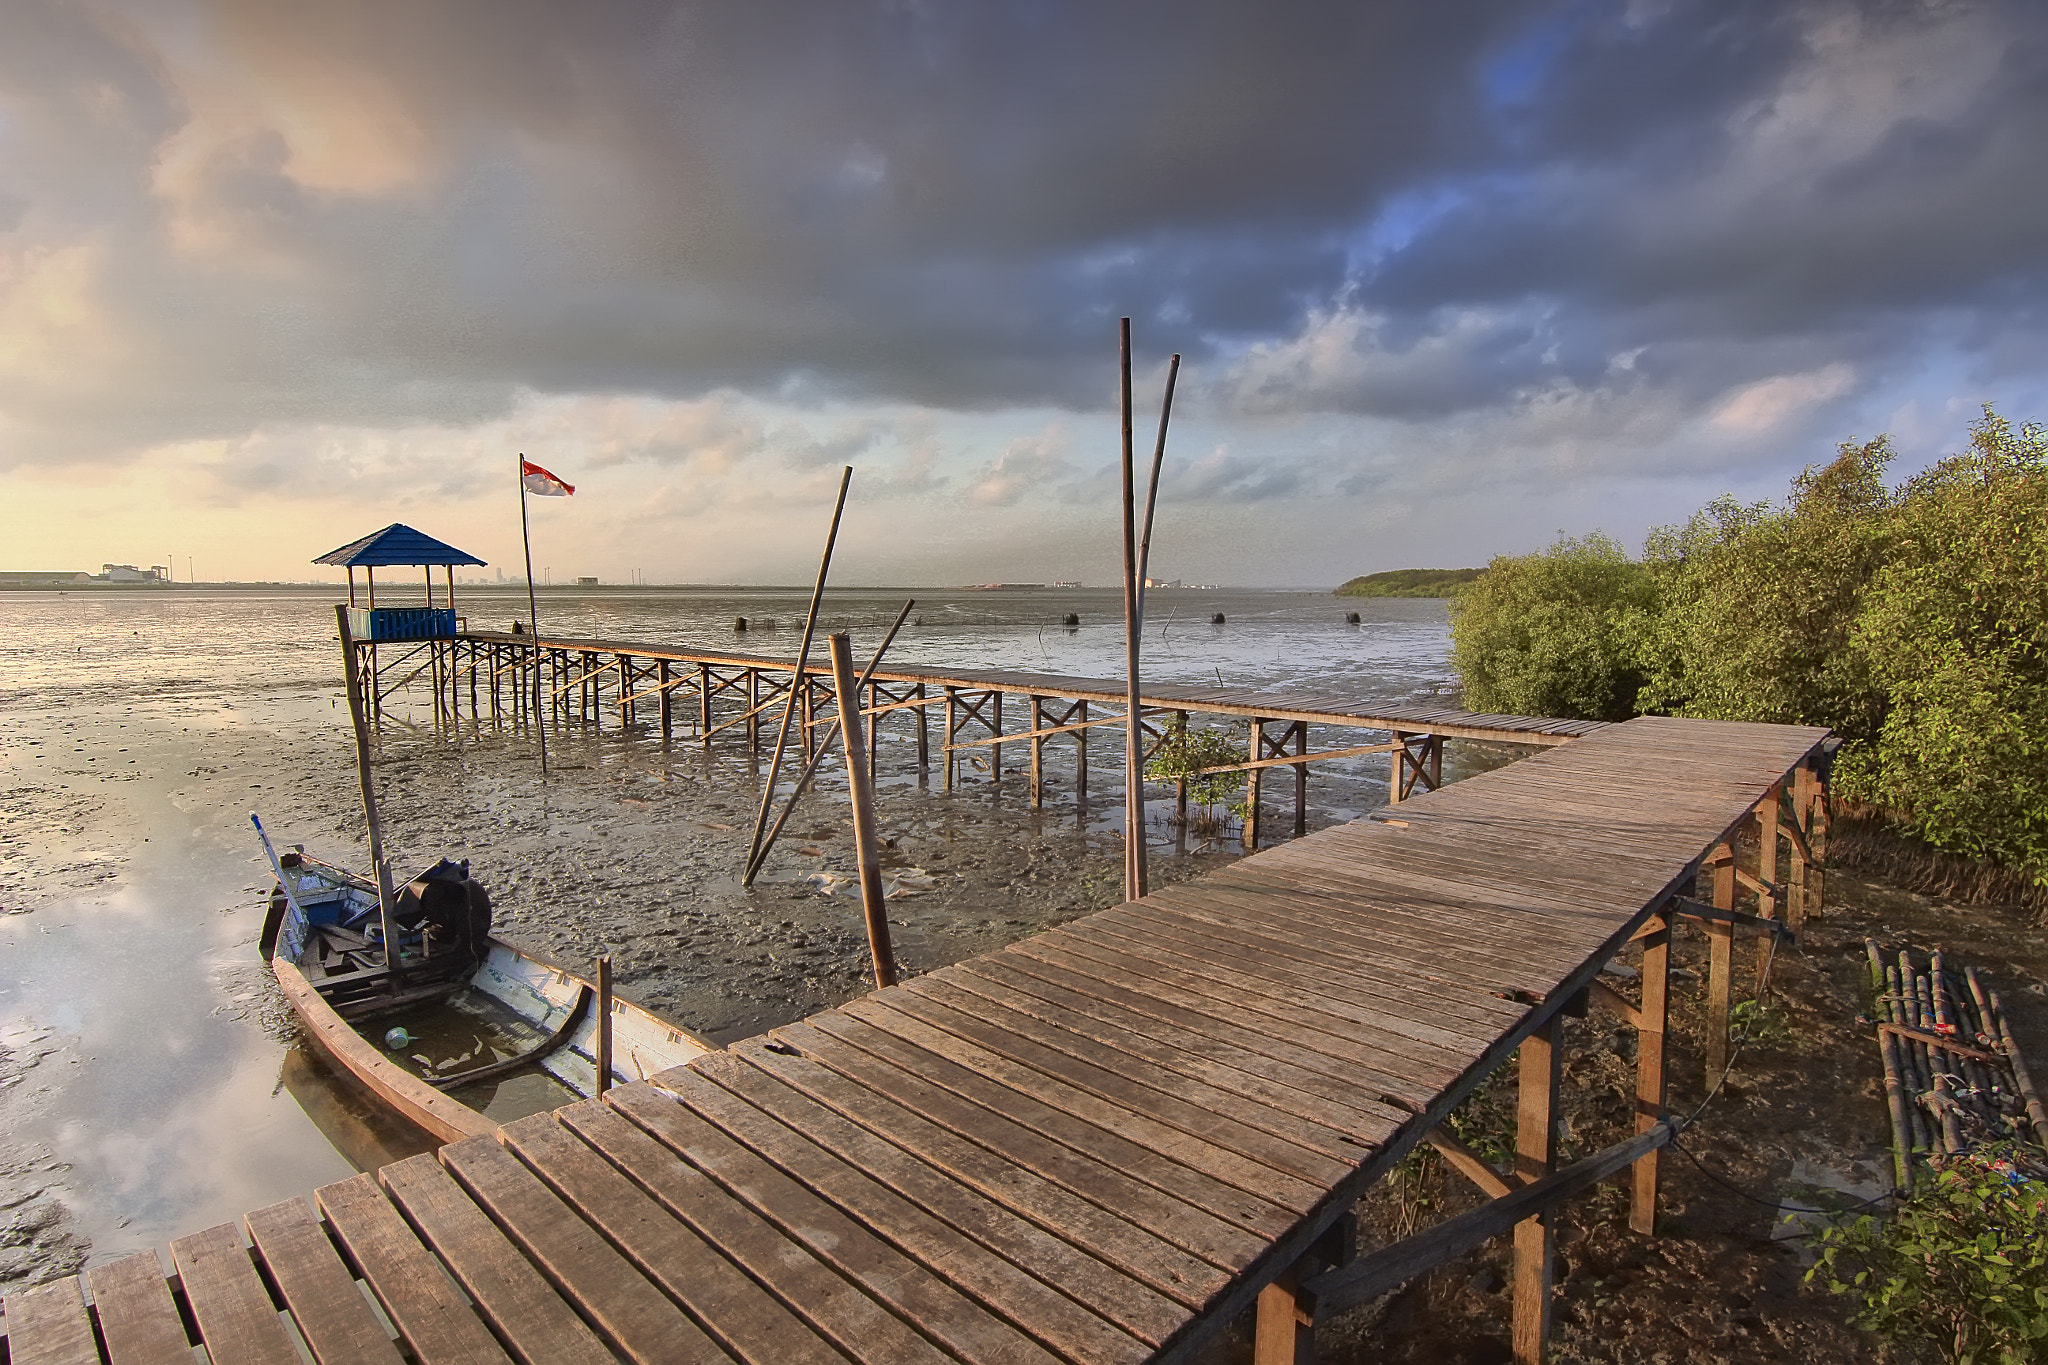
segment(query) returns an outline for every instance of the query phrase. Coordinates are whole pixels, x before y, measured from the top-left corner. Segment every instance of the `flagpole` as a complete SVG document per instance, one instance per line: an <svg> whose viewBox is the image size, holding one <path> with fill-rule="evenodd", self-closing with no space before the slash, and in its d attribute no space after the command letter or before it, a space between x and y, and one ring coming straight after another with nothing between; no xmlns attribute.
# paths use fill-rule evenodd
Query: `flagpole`
<svg viewBox="0 0 2048 1365"><path fill-rule="evenodd" d="M542 701L541 649L537 615L537 606L531 560L530 536L527 508L527 491L524 476L524 459L522 451L517 457L516 475L519 486L523 549L529 600L529 627L532 632L534 653L533 722L539 739L541 769L544 780L549 772Z"/></svg>

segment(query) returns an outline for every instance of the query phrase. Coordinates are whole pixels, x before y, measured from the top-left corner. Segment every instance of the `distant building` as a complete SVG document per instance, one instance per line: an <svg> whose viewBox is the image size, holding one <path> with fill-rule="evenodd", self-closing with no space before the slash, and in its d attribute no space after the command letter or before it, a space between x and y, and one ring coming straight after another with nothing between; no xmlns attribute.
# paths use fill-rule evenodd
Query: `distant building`
<svg viewBox="0 0 2048 1365"><path fill-rule="evenodd" d="M161 565L144 570L133 565L103 564L103 572L97 576L101 581L116 582L166 582L167 572Z"/></svg>
<svg viewBox="0 0 2048 1365"><path fill-rule="evenodd" d="M597 576L577 576L576 583L580 586L594 586L598 584L599 580Z"/></svg>
<svg viewBox="0 0 2048 1365"><path fill-rule="evenodd" d="M0 587L25 587L66 586L76 584L87 584L93 581L92 576L82 571L0 571Z"/></svg>

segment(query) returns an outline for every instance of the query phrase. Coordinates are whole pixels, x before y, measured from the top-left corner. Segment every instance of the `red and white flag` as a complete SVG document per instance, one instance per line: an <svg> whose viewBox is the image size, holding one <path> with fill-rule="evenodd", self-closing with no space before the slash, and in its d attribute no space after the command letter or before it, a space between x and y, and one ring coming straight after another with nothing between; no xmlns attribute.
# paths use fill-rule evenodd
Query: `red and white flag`
<svg viewBox="0 0 2048 1365"><path fill-rule="evenodd" d="M521 479L524 489L531 494L546 496L568 496L574 494L575 488L541 466L521 458Z"/></svg>

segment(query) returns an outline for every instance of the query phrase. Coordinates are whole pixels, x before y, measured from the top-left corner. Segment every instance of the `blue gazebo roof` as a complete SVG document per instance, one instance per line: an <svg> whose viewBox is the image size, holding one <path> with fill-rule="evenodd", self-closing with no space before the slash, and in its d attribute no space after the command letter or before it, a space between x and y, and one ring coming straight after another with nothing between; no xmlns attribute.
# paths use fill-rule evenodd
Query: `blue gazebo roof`
<svg viewBox="0 0 2048 1365"><path fill-rule="evenodd" d="M486 562L403 524L395 523L386 528L316 558L311 562L345 567L414 566L486 566Z"/></svg>

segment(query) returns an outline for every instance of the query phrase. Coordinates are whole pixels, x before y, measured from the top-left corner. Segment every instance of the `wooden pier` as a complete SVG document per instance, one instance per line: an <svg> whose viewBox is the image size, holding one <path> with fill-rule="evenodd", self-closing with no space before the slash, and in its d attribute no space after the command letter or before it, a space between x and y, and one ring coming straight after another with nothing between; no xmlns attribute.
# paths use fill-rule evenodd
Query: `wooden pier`
<svg viewBox="0 0 2048 1365"><path fill-rule="evenodd" d="M1526 1362L1543 1356L1557 1202L1607 1174L1630 1180L1634 1228L1654 1231L1658 1151L1676 1128L1663 1109L1669 940L1680 917L1706 922L1714 948L1705 1008L1725 1022L1740 888L1763 918L1798 918L1819 902L1826 822L1818 729L1649 718L1594 729L1572 742L983 956L882 991L610 1094L336 1184L173 1242L171 1274L149 1251L14 1295L5 1305L11 1365L180 1361L203 1341L215 1363L315 1361L627 1361L1128 1363L1181 1361L1255 1303L1259 1365L1307 1360L1313 1323L1500 1233L1515 1237L1515 1353ZM1638 1028L1635 1140L1556 1171L1553 1116L1566 1016L1597 1005ZM1424 1140L1495 1198L1472 1214L1351 1261L1344 1221L1357 1198ZM1513 1169L1495 1170L1438 1128L1488 1075L1519 1053L1520 1126ZM1631 992L1601 980L1602 965L1626 957L1641 975ZM1711 902L1687 898L1706 869Z"/></svg>
<svg viewBox="0 0 2048 1365"><path fill-rule="evenodd" d="M753 752L773 729L796 672L795 659L665 647L646 643L468 631L452 638L399 646L356 643L367 715L408 697L430 706L435 720L517 727L539 723L555 728L636 728L667 741L743 743ZM1601 722L1472 713L1445 707L1359 703L1302 690L1247 692L1222 686L1146 683L1140 725L1155 745L1165 724L1199 715L1245 724L1250 807L1245 843L1257 847L1260 786L1268 769L1292 769L1293 834L1306 833L1308 768L1319 761L1384 753L1390 755L1390 802L1441 785L1444 740L1471 739L1539 746L1560 745L1601 728ZM1076 798L1087 802L1091 729L1125 724L1124 681L1027 672L880 668L859 699L868 724L865 747L872 776L885 723L914 743L916 770L927 780L936 767L943 790L954 790L966 756L986 749L991 772L1001 772L1003 746L1028 748L1031 804L1044 804L1048 744L1073 745ZM830 667L821 657L809 661L796 703L805 746L818 744L839 713ZM1311 727L1384 733L1385 741L1309 751Z"/></svg>

